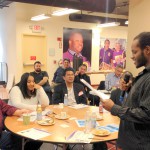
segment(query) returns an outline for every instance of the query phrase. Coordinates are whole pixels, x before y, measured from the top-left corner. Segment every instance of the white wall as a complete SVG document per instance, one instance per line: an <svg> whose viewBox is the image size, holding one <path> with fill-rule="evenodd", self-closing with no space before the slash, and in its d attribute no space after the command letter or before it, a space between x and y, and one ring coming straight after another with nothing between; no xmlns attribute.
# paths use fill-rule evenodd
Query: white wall
<svg viewBox="0 0 150 150"><path fill-rule="evenodd" d="M7 71L10 73L15 74L16 72L16 7L14 3L9 7L5 7L2 9L0 9L0 61L5 62L7 62L9 70Z"/></svg>
<svg viewBox="0 0 150 150"><path fill-rule="evenodd" d="M129 20L128 35L128 39L127 52L128 50L127 57L127 70L131 71L134 75L134 76L138 74L143 68L137 69L135 67L132 60L130 59L132 55L131 52L131 45L134 37L140 33L141 32L150 31L150 22L149 17L150 11L149 7L150 5L150 1L148 0L133 0L135 1L130 0L129 15Z"/></svg>
<svg viewBox="0 0 150 150"><path fill-rule="evenodd" d="M96 24L84 23L72 22L68 20L68 16L58 17L54 17L54 16L50 19L38 22L33 22L29 20L32 16L48 12L50 11L50 7L37 5L33 5L20 3L14 3L12 4L16 4L16 38L17 36L16 42L15 51L17 54L16 58L17 60L17 64L13 64L17 66L16 76L16 80L19 80L22 73L22 51L21 53L22 45L22 34L26 33L27 34L32 34L32 30L28 28L30 27L28 26L35 25L40 25L45 29L40 33L36 33L39 34L46 35L48 43L47 44L47 53L48 65L47 63L48 68L48 72L51 80L53 76L53 74L57 67L57 66L58 65L53 63L54 60L58 60L62 58L63 50L59 48L59 44L57 40L57 37L63 37L63 27L77 28L84 29L88 29L97 30L97 33L101 36L99 37L116 38L127 38L127 27L121 27L105 28L101 29L96 27ZM94 70L97 71L99 67L99 38L97 39L93 34L92 45L92 60L91 65L92 63L92 69L90 70ZM91 76L92 80L93 85L94 84L98 84L101 79L100 75L93 75ZM48 52L50 48L54 48L55 50L55 56L49 56ZM14 63L13 60L12 63Z"/></svg>

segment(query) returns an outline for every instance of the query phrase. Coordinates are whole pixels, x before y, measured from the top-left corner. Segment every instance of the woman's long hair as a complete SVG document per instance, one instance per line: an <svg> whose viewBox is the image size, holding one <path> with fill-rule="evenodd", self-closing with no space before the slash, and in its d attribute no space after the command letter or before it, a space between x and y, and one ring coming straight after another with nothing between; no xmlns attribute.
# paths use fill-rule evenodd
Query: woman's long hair
<svg viewBox="0 0 150 150"><path fill-rule="evenodd" d="M27 82L29 76L32 76L34 78L30 73L24 73L21 77L21 78L20 82L15 85L16 86L18 86L19 87L24 98L30 98L36 96L36 91L35 89L32 93L31 91L31 94L28 93Z"/></svg>

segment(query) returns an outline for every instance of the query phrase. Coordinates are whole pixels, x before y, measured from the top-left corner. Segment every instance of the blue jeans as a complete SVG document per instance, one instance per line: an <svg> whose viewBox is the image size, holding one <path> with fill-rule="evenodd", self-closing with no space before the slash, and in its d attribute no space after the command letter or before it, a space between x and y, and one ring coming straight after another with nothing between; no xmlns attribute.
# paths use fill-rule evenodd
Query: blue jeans
<svg viewBox="0 0 150 150"><path fill-rule="evenodd" d="M9 149L10 150L12 149L12 144L11 137L11 133L6 131L2 131L2 133L0 139L0 149L5 150Z"/></svg>

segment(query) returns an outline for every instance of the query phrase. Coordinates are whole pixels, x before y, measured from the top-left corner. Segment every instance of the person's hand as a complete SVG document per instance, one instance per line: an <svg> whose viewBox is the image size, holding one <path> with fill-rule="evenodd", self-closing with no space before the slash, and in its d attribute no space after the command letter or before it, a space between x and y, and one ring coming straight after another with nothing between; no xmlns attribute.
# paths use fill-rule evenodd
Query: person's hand
<svg viewBox="0 0 150 150"><path fill-rule="evenodd" d="M76 76L81 72L77 71L75 72L75 76Z"/></svg>
<svg viewBox="0 0 150 150"><path fill-rule="evenodd" d="M21 116L25 113L31 113L32 111L33 110L21 109L17 109L14 113L13 115L16 116Z"/></svg>
<svg viewBox="0 0 150 150"><path fill-rule="evenodd" d="M125 91L126 90L130 87L131 87L132 83L132 81L130 79L128 83L126 83L122 78L120 81L120 86L121 90Z"/></svg>
<svg viewBox="0 0 150 150"><path fill-rule="evenodd" d="M48 105L46 105L42 104L41 107L43 112L45 109Z"/></svg>
<svg viewBox="0 0 150 150"><path fill-rule="evenodd" d="M51 85L53 86L55 84L52 80Z"/></svg>
<svg viewBox="0 0 150 150"><path fill-rule="evenodd" d="M111 111L112 108L114 104L114 102L110 99L103 101L102 104L105 110L106 109L107 111Z"/></svg>
<svg viewBox="0 0 150 150"><path fill-rule="evenodd" d="M34 88L37 89L41 88L41 86L37 84L36 85L35 83Z"/></svg>

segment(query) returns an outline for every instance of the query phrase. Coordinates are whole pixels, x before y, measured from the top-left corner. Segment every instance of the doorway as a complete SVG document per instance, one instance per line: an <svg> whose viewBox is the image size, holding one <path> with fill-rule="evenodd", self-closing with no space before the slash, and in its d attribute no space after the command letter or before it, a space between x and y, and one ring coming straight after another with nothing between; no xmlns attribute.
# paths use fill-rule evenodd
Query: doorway
<svg viewBox="0 0 150 150"><path fill-rule="evenodd" d="M22 52L23 68L23 73L26 72L32 72L34 69L33 65L35 61L40 61L42 64L42 70L47 70L47 41L46 36L42 35L37 35L23 34L23 40L22 44L23 42Z"/></svg>

